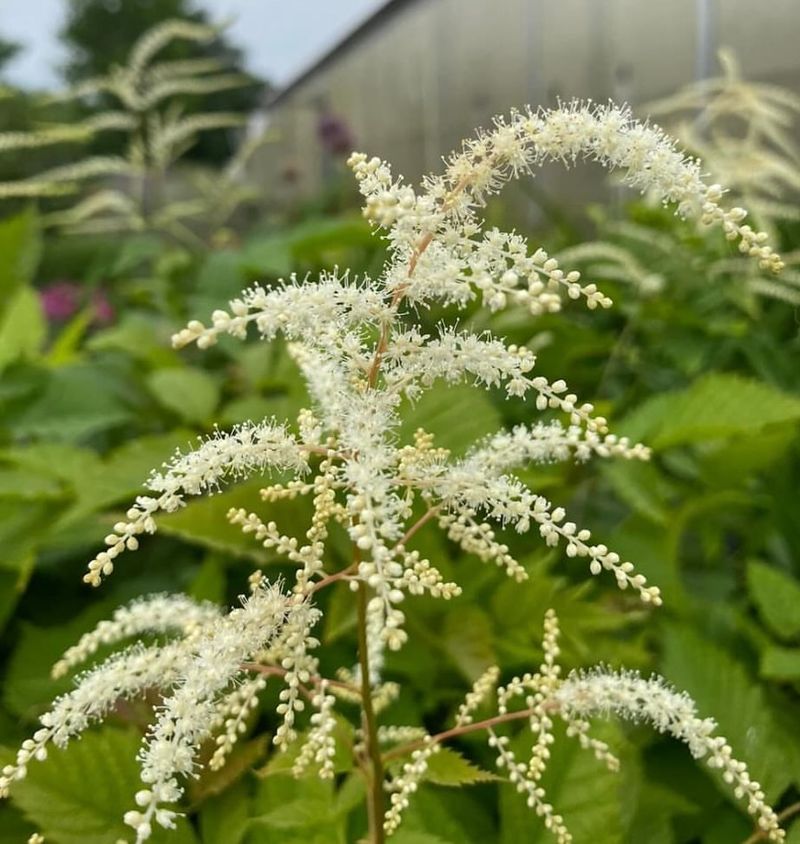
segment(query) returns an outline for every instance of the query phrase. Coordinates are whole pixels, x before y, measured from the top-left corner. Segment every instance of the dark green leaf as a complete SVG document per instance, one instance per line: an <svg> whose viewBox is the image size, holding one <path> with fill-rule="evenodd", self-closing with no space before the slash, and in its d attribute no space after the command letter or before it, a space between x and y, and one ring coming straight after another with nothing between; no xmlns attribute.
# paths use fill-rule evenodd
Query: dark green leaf
<svg viewBox="0 0 800 844"><path fill-rule="evenodd" d="M58 844L109 844L119 839L130 840L131 830L121 821L125 812L136 807L132 796L142 787L136 757L141 738L135 734L106 728L98 732L89 732L79 741L74 741L63 751L53 750L45 763L32 763L27 778L14 786L12 800L48 840ZM169 841L175 844L193 844L196 839L185 819L177 820L177 829L171 832L156 827L151 841L158 844Z"/></svg>
<svg viewBox="0 0 800 844"><path fill-rule="evenodd" d="M699 379L689 389L661 394L648 400L618 425L620 431L657 449L723 437L755 433L770 425L794 421L800 418L800 400L769 385L730 374L714 373Z"/></svg>
<svg viewBox="0 0 800 844"><path fill-rule="evenodd" d="M447 786L460 786L491 781L497 779L495 774L482 770L457 752L447 747L442 747L439 751L431 756L425 776L426 780L436 785Z"/></svg>
<svg viewBox="0 0 800 844"><path fill-rule="evenodd" d="M761 617L774 634L783 639L792 638L800 634L800 584L787 574L770 565L752 560L747 566L747 581L750 595L757 607Z"/></svg>
<svg viewBox="0 0 800 844"><path fill-rule="evenodd" d="M214 377L203 370L186 367L156 369L147 378L148 387L153 395L161 405L189 423L203 424L209 421L219 401L220 389L217 381Z"/></svg>

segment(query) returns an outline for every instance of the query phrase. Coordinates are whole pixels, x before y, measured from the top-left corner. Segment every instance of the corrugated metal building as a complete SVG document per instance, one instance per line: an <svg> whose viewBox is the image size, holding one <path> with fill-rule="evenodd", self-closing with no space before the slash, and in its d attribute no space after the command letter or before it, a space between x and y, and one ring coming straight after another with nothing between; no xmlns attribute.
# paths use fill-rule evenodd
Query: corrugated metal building
<svg viewBox="0 0 800 844"><path fill-rule="evenodd" d="M276 131L276 139L255 158L253 176L275 197L288 201L316 194L332 167L331 137L390 160L396 172L415 180L425 172L438 169L441 157L495 114L523 104L546 105L574 97L626 101L634 106L675 91L692 80L716 74L716 52L721 46L733 48L746 76L800 88L800 0L636 0L391 0L265 106L264 118ZM581 173L542 174L545 186L576 198L593 194L596 177Z"/></svg>

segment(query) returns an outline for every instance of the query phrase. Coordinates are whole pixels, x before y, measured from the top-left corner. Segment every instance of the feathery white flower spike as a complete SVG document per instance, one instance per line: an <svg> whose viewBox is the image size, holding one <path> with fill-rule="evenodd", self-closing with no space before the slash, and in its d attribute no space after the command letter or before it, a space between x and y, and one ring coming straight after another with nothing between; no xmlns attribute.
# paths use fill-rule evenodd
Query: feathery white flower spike
<svg viewBox="0 0 800 844"><path fill-rule="evenodd" d="M142 844L156 825L172 827L185 778L197 774L203 741L216 741L209 767L222 767L271 677L281 684L274 742L282 751L299 738L308 702L313 713L294 765L296 775L312 766L324 778L334 774L336 701L358 704L373 717L399 693L397 685L380 681L387 655L407 641L403 603L410 596L456 599L461 589L412 547L416 533L434 522L464 550L522 580L529 575L498 531L537 532L545 544L586 561L592 576L606 572L650 606L661 605L660 591L623 559L514 474L527 464L602 459L649 459L647 447L610 433L607 421L559 379L549 381L536 372L536 354L489 333L475 334L443 325L423 330L415 318L420 308L442 304L460 308L475 300L491 311L521 306L533 315L556 312L574 299L592 310L613 304L605 294L516 233L485 229L479 210L506 182L552 160L569 165L584 157L618 171L629 186L653 192L681 214L717 226L764 267L778 272L783 264L762 235L743 223L745 211L722 206L723 188L703 182L698 161L684 157L658 128L635 122L627 109L575 102L557 109L511 113L448 160L444 175L426 178L417 191L394 178L387 163L355 152L349 162L365 200L365 214L389 242L389 256L378 278L358 278L337 270L311 282L292 278L269 289L256 285L212 315L210 326L194 320L172 338L175 346L211 347L223 333L244 340L251 324L267 342L282 334L308 388L313 408L299 412L295 433L277 420L254 421L214 435L166 463L106 539L106 548L91 561L85 580L94 586L112 572L116 558L156 529L158 516L181 508L187 497L213 491L225 481L280 472L291 476L262 490L265 510L275 501L308 494L314 511L304 538L288 535L276 522L244 509L231 509L228 520L298 569L292 589L269 583L259 571L250 578L250 596L227 615L183 597L157 596L122 609L69 649L54 670L59 675L92 656L99 646L149 634L168 637L166 644L134 645L79 677L75 690L60 698L0 777L0 796L55 744L60 747L110 711L116 700L158 688L163 698L139 755L143 785L125 818ZM590 718L607 715L642 721L686 743L691 753L717 767L769 839L780 843L784 835L760 788L687 696L673 691L663 680L601 667L563 677L558 662L558 621L551 610L546 617L540 668L499 685L500 671L494 667L479 678L456 714L456 727L437 736L410 725L363 730L355 748L361 765L385 743L406 760L395 779L374 782L391 793L382 828L392 834L442 741L471 730L484 729L501 769L561 844L572 839L541 785L559 717L570 735L613 771L619 764L608 745L590 735ZM404 442L400 407L443 382L505 391L506 397L548 417L492 435L455 458L422 429ZM359 593L359 667L332 680L320 676L314 629L320 615L313 602L316 591L338 581ZM354 561L338 570L328 550L330 527L348 532ZM526 760L502 729L511 720L526 724L532 740ZM476 722L476 710L494 701L497 716Z"/></svg>

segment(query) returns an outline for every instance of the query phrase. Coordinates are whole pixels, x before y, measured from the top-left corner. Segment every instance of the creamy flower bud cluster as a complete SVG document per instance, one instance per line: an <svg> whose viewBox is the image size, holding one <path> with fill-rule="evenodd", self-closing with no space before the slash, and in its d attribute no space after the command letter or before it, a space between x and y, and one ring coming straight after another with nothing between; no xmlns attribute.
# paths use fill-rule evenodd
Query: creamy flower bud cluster
<svg viewBox="0 0 800 844"><path fill-rule="evenodd" d="M173 337L175 346L211 347L223 335L244 340L251 325L266 342L281 335L305 382L312 406L290 421L253 421L202 440L193 451L179 452L150 477L147 488L105 539L106 548L90 562L85 581L96 586L113 571L116 559L157 529L157 518L230 481L265 477L260 505L231 509L227 519L296 571L290 588L254 572L240 607L225 613L183 597L158 596L127 606L80 640L55 666L58 675L93 657L100 647L155 634L163 644L134 644L79 676L74 690L58 699L0 777L0 795L54 744L61 747L111 710L117 700L157 689L162 698L139 755L143 785L125 819L142 844L158 826L173 827L186 778L197 776L205 758L212 770L224 766L238 738L250 729L263 691L272 679L279 684L273 741L279 750L295 749L294 772L333 777L337 751L337 704L360 707L362 718L350 753L377 795L371 814L380 832L385 788L389 798L382 830L393 833L443 741L473 730L485 730L501 771L560 843L572 841L564 819L549 802L542 784L559 718L569 735L614 771L619 764L609 746L590 735L592 717L611 715L645 721L687 743L693 755L720 769L762 829L775 842L784 836L761 791L723 739L713 736L714 721L697 718L693 703L658 680L604 668L563 678L558 661L558 621L551 611L546 617L540 668L502 683L500 668L489 669L466 696L451 730L432 736L416 725L380 726L375 720L399 695L399 686L382 678L391 668L391 654L407 643L406 602L422 595L457 601L462 590L414 545L417 533L436 525L462 550L522 581L529 573L515 555L513 535L538 534L543 542L586 564L591 575L606 573L652 608L661 605L661 594L635 567L520 478L529 465L606 459L647 460L647 447L611 433L608 422L562 380L542 376L533 351L493 335L440 325L423 328L416 316L428 306L522 308L534 317L579 301L592 310L613 304L598 288L519 235L485 227L479 209L508 181L552 160L570 165L583 157L620 172L625 183L675 205L677 213L715 225L766 268L781 269L764 236L744 224L744 211L722 207L723 189L703 183L698 162L684 157L658 128L636 122L625 108L574 103L557 109L511 113L450 158L442 175L427 177L417 191L394 177L387 163L355 152L349 162L365 200L365 214L389 243L387 262L374 279L342 272L251 287L205 322L193 321ZM499 391L541 418L492 434L456 457L422 429L404 436L402 408L443 383ZM358 665L324 678L317 654L315 593L336 583L356 594L359 638ZM274 502L309 497L313 514L303 536L292 535L273 518ZM526 725L531 749L524 754L504 731L510 721ZM349 538L353 559L343 568L332 529ZM397 763L383 778L380 744ZM489 706L498 714L477 721Z"/></svg>

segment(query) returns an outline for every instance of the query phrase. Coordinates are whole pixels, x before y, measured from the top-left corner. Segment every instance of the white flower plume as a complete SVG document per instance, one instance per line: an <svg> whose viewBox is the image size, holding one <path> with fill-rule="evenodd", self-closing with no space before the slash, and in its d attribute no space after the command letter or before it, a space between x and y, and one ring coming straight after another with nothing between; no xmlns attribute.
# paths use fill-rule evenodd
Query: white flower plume
<svg viewBox="0 0 800 844"><path fill-rule="evenodd" d="M274 742L282 750L300 741L294 772L314 767L322 777L333 775L336 701L357 702L367 726L398 691L396 684L380 682L390 654L408 640L402 603L412 595L456 600L462 590L413 547L416 533L436 523L458 547L522 580L529 576L502 532L537 533L544 543L584 562L593 576L605 572L651 607L662 603L659 588L516 474L529 463L649 458L647 447L610 433L608 422L560 378L550 381L537 372L535 354L496 335L421 324L420 313L430 306L522 307L534 317L577 301L592 310L613 304L604 293L518 234L486 229L479 210L507 182L553 160L569 165L584 157L620 173L627 185L652 192L680 214L717 227L765 268L778 272L783 264L763 235L744 224L745 210L722 206L723 188L703 182L699 162L684 156L658 128L635 121L626 109L575 103L550 110L515 112L469 142L448 160L444 174L428 177L417 191L394 178L387 163L355 152L348 160L365 200L365 215L389 243L387 262L375 279L330 272L313 281L291 278L268 288L256 284L211 317L210 326L194 320L173 337L175 346L211 347L223 333L244 340L251 324L264 341L283 335L306 383L312 406L292 421L254 421L214 435L166 463L106 539L106 548L91 561L85 580L94 586L112 572L117 557L156 530L158 517L231 480L280 473L285 476L262 489L263 513L232 508L228 520L297 567L292 588L268 583L259 572L251 578L251 595L227 615L180 597L158 596L122 609L68 651L54 669L60 674L95 654L99 646L152 633L168 637L166 645L134 645L78 678L76 689L60 698L0 777L0 795L55 743L61 745L110 711L116 700L156 687L163 697L139 757L144 785L125 819L143 843L156 825L172 826L185 779L198 773L203 742L216 741L209 767L223 766L270 677L281 683ZM540 669L500 685L500 669L492 669L475 683L449 732L431 736L414 727L362 730L355 763L391 793L384 831L393 833L441 741L474 729L485 729L499 765L560 843L572 840L563 819L549 803L540 781L548 762L555 718L566 721L568 734L612 769L619 765L609 746L590 736L590 718L600 715L642 720L686 743L693 754L720 768L771 841L783 840L776 816L710 719L700 719L691 700L656 678L602 668L562 678L558 660L558 620L548 612ZM544 417L488 437L456 457L422 429L403 437L402 407L443 382L496 390ZM332 583L346 583L358 595L359 665L333 680L319 674L314 594ZM273 501L311 496L314 511L304 536L291 536L269 516ZM526 722L532 737L530 758L520 761L501 727L508 721ZM329 529L345 530L352 544L352 562L343 569L329 550ZM401 742L390 752L406 759L392 778L382 779L378 742ZM498 715L480 722L476 712L492 700ZM301 712L313 710L304 733Z"/></svg>

